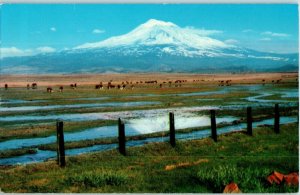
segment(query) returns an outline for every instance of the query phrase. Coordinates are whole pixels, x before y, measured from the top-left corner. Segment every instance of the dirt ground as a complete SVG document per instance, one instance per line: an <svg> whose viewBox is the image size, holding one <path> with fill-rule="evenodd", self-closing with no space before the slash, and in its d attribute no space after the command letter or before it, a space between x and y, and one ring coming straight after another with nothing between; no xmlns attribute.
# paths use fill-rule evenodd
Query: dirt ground
<svg viewBox="0 0 300 195"><path fill-rule="evenodd" d="M134 83L142 81L150 81L157 80L158 83L180 80L187 80L187 82L201 82L210 83L218 82L222 80L231 80L231 83L261 83L265 80L264 82L269 83L281 79L280 82L292 82L298 81L298 73L297 72L293 73L256 73L234 74L197 74L175 73L170 74L162 73L141 73L119 74L80 74L62 75L64 74L56 75L0 75L0 86L3 87L6 83L10 87L26 87L27 84L36 83L40 86L48 86L69 85L73 83L77 83L77 85L91 85L100 83L107 84L107 82L112 81L112 83L117 84L128 81Z"/></svg>

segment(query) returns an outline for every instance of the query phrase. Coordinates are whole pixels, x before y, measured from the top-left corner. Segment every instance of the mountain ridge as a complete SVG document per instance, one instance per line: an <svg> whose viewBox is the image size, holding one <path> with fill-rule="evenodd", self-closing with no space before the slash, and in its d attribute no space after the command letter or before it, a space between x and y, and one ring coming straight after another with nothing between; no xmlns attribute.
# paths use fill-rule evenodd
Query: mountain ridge
<svg viewBox="0 0 300 195"><path fill-rule="evenodd" d="M280 54L257 51L232 45L210 37L206 31L189 28L182 28L171 22L167 22L151 19L129 32L123 35L111 37L102 41L82 44L71 49L57 52L40 54L34 56L14 57L5 58L1 59L1 74L13 73L18 74L18 72L33 73L84 73L95 72L100 73L109 71L118 72L214 72L234 72L253 71L255 72L279 70L284 71L290 71L291 67L298 66L298 54Z"/></svg>

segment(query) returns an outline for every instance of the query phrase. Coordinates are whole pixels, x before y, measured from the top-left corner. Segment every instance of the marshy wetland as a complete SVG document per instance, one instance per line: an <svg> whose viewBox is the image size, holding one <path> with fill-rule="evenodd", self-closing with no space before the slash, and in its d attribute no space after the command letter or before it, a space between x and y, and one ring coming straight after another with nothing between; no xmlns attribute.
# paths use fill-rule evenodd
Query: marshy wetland
<svg viewBox="0 0 300 195"><path fill-rule="evenodd" d="M256 172L263 175L249 174L256 178L253 189L245 187L244 192L255 192L259 188L266 192L293 191L299 189L272 186L268 188L258 181L269 171L279 170L287 172L298 171L298 110L299 106L298 83L298 73L271 73L269 74L227 75L182 75L178 74L156 75L125 75L73 76L61 76L61 80L51 76L43 78L34 76L28 78L5 76L1 78L0 103L0 179L5 181L0 184L0 188L6 192L151 192L188 192L207 192L221 188L222 184L212 188L201 184L202 178L197 174L203 167L208 170L210 166L220 167L219 157L228 169L246 169L246 163L253 167L257 162ZM56 120L64 120L64 131L67 165L62 171L56 164ZM118 155L118 117L124 121L128 152L127 156ZM174 184L169 181L157 190L158 182L153 182L156 177L159 181L164 178L175 179L176 174L182 174L192 181L188 184L197 187L189 188ZM92 180L103 172L118 180L115 186L104 182L100 186L79 180L81 177ZM169 112L174 112L177 145L174 149L168 145L169 137ZM221 141L215 143L210 140L210 110L216 110L217 131ZM192 162L206 158L211 164L203 163L172 171L165 171L164 167L170 164L177 164L185 161ZM248 136L242 133L247 128L246 119L246 109L252 106L254 136ZM276 136L273 132L275 102L279 104L281 134ZM37 89L26 88L26 83L37 82ZM34 181L49 175L48 180L41 184ZM95 89L95 85L103 81L104 89ZM106 89L109 81L117 87L110 89ZM117 88L123 82L127 86L122 90ZM76 89L68 85L77 82ZM49 87L53 88L53 93L46 92ZM4 83L8 83L8 89L3 88ZM8 183L16 179L16 185ZM145 83L155 79L156 83ZM59 92L59 86L63 86L63 91ZM22 183L16 177L24 178ZM141 176L148 171L147 176ZM94 165L96 171L92 172ZM24 180L25 175L30 176ZM75 172L74 176L68 175ZM80 170L84 170L80 176Z"/></svg>

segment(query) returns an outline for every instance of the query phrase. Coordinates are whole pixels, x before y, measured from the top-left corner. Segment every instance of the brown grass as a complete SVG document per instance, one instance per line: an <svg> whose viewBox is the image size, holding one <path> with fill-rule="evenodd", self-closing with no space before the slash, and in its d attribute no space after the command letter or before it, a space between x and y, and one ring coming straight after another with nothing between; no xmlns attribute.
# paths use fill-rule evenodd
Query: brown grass
<svg viewBox="0 0 300 195"><path fill-rule="evenodd" d="M49 75L1 75L0 80L0 84L2 85L5 83L12 87L26 87L26 84L35 82L38 83L38 86L48 86L69 85L76 82L79 85L93 85L102 82L106 83L111 80L112 80L114 84L118 84L124 81L133 82L133 83L141 81L153 80L157 80L159 83L165 81L186 80L189 82L193 82L193 80L201 80L198 82L216 82L219 80L232 80L232 83L254 83L261 82L262 78L266 80L266 82L270 82L273 80L281 79L287 81L295 80L298 76L298 73L258 73L252 74L248 73L240 74L204 74L168 73L141 73L139 74L91 74Z"/></svg>
<svg viewBox="0 0 300 195"><path fill-rule="evenodd" d="M169 165L165 166L165 170L168 171L172 170L177 168L188 167L200 164L201 163L206 163L210 161L207 159L200 159L194 162L183 162L176 164Z"/></svg>

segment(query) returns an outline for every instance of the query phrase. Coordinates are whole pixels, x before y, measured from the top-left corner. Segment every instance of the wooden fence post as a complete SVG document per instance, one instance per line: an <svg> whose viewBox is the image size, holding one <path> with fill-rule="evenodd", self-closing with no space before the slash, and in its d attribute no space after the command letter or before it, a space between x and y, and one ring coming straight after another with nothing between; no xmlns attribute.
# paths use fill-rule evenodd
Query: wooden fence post
<svg viewBox="0 0 300 195"><path fill-rule="evenodd" d="M210 111L211 115L211 131L212 139L216 142L217 142L217 138L216 123L215 110L212 110Z"/></svg>
<svg viewBox="0 0 300 195"><path fill-rule="evenodd" d="M63 121L57 121L57 125L56 123L57 129L57 162L59 166L64 167L66 164L65 159L65 155L64 138L63 125Z"/></svg>
<svg viewBox="0 0 300 195"><path fill-rule="evenodd" d="M251 136L252 136L252 108L251 107L247 107L247 134Z"/></svg>
<svg viewBox="0 0 300 195"><path fill-rule="evenodd" d="M277 104L275 104L275 108L274 112L275 110L274 123L274 132L276 133L280 133L279 125L280 123L279 107L279 105Z"/></svg>
<svg viewBox="0 0 300 195"><path fill-rule="evenodd" d="M119 137L118 135L119 143L119 152L123 155L125 156L126 154L126 145L125 130L125 126L123 122L122 122L120 118L118 120L118 131Z"/></svg>
<svg viewBox="0 0 300 195"><path fill-rule="evenodd" d="M169 114L169 118L170 132L170 143L172 147L175 147L176 143L175 138L175 126L174 117L174 113L170 112Z"/></svg>

